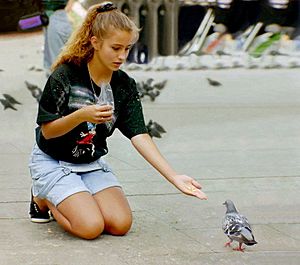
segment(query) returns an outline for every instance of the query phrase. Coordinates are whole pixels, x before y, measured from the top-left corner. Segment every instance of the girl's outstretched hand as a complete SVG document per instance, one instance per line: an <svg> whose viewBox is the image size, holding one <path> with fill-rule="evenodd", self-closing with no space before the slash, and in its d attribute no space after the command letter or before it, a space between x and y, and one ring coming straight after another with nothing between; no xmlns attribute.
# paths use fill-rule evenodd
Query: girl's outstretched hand
<svg viewBox="0 0 300 265"><path fill-rule="evenodd" d="M202 200L206 200L208 199L205 193L201 190L202 188L200 184L197 181L190 177L186 175L176 175L172 180L172 182L179 190L188 195L194 196Z"/></svg>

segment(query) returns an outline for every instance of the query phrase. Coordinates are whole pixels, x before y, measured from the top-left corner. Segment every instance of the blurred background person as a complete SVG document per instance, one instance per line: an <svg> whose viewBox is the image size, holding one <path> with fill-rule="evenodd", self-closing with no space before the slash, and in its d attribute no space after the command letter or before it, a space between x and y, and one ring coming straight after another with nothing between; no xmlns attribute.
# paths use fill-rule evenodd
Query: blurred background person
<svg viewBox="0 0 300 265"><path fill-rule="evenodd" d="M45 12L49 18L49 24L44 29L44 56L43 61L46 72L47 78L50 74L50 69L52 64L61 50L64 45L67 41L73 31L72 22L68 14L72 7L74 0L55 0L57 1L49 0L42 0L42 7Z"/></svg>

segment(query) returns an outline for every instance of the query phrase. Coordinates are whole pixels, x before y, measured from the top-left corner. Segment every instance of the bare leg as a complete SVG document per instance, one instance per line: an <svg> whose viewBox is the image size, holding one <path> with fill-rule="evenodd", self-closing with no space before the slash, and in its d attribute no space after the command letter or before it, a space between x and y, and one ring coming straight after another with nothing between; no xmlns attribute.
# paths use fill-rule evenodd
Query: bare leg
<svg viewBox="0 0 300 265"><path fill-rule="evenodd" d="M119 187L111 187L97 193L94 196L95 201L96 201L104 219L105 227L105 232L110 234L119 236L124 235L128 232L132 224L132 213L130 207L126 198L121 188Z"/></svg>
<svg viewBox="0 0 300 265"><path fill-rule="evenodd" d="M76 236L86 239L93 239L99 236L103 232L104 228L104 220L98 205L92 195L87 192L80 192L70 196L63 201L56 207L51 203L47 201L47 204L58 224L62 226L65 230L71 233Z"/></svg>
<svg viewBox="0 0 300 265"><path fill-rule="evenodd" d="M86 192L79 192L67 198L56 207L50 202L46 200L42 200L37 198L39 207L48 207L59 225L63 227L64 230L73 234L76 236L87 239L92 239L97 237L105 230L107 233L120 236L126 234L129 230L132 224L132 213L127 200L121 188L117 187L111 187L97 193L93 196Z"/></svg>

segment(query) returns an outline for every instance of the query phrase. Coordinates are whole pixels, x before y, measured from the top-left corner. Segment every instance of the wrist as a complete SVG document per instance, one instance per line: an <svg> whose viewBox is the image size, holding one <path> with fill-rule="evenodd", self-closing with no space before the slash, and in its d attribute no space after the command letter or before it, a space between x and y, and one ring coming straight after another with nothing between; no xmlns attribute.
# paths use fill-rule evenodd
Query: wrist
<svg viewBox="0 0 300 265"><path fill-rule="evenodd" d="M85 121L84 110L84 108L81 108L77 110L73 113L77 116L75 116L76 120L80 123L79 124Z"/></svg>
<svg viewBox="0 0 300 265"><path fill-rule="evenodd" d="M177 178L178 175L175 171L174 173L168 174L166 177L168 181L174 184Z"/></svg>

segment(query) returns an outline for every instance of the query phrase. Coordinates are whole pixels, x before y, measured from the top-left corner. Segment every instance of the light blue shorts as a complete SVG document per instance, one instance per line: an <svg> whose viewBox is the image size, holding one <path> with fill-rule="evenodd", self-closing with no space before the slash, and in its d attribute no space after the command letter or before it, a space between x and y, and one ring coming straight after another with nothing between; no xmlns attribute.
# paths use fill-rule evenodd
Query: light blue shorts
<svg viewBox="0 0 300 265"><path fill-rule="evenodd" d="M29 164L30 173L32 178L32 191L33 195L43 199L46 199L56 206L66 198L76 193L85 191L94 194L107 188L116 186L121 187L121 186L108 164L101 158L94 162L89 164L79 164L81 165L66 163L55 160L40 150L38 146L35 144L32 151Z"/></svg>

